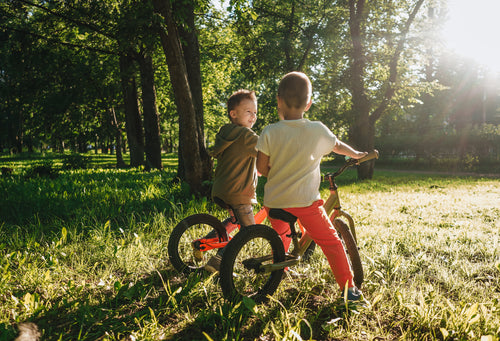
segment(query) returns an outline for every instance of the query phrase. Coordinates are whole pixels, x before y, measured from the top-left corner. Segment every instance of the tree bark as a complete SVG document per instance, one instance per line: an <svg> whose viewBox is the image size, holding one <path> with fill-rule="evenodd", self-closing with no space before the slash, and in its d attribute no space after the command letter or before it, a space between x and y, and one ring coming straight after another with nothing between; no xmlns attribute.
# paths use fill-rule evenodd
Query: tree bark
<svg viewBox="0 0 500 341"><path fill-rule="evenodd" d="M154 74L152 57L149 55L144 55L139 60L140 69L142 92L143 111L144 121L145 143L146 164L145 168L148 172L151 168L162 169L161 149L159 120L159 116L157 106L155 85L154 84Z"/></svg>
<svg viewBox="0 0 500 341"><path fill-rule="evenodd" d="M133 59L127 55L120 55L120 60L121 82L124 99L124 107L126 118L126 128L128 143L130 151L130 165L133 167L137 167L144 164L144 139L139 108L138 105L137 89L132 69Z"/></svg>
<svg viewBox="0 0 500 341"><path fill-rule="evenodd" d="M179 117L179 142L181 150L179 161L184 168L185 172L183 180L187 182L194 193L203 194L207 192L203 185L204 181L210 179L205 177L205 166L202 160L202 154L206 153L204 144L200 146L199 141L200 137L193 97L188 78L188 73L184 57L178 28L174 20L172 5L170 1L162 0L153 0L155 11L163 16L167 28L160 30L161 43L165 54Z"/></svg>

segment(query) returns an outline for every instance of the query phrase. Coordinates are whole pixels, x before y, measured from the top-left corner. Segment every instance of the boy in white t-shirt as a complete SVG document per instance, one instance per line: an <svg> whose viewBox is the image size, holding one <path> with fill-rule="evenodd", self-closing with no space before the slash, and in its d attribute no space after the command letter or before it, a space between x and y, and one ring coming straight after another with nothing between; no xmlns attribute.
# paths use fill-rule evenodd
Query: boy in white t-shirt
<svg viewBox="0 0 500 341"><path fill-rule="evenodd" d="M320 181L320 164L322 156L333 152L358 159L368 154L354 149L339 140L323 123L302 118L311 105L312 86L308 76L299 72L291 72L284 76L279 84L277 97L279 117L283 120L265 127L257 143L257 170L268 179L264 189L264 204L265 208L281 208L295 215L315 242L321 247L329 263L338 284L342 290L348 285L348 300L360 300L361 292L353 285L353 276L342 244L323 206L319 191ZM281 237L287 250L290 244L289 227L287 223L271 218L271 224Z"/></svg>

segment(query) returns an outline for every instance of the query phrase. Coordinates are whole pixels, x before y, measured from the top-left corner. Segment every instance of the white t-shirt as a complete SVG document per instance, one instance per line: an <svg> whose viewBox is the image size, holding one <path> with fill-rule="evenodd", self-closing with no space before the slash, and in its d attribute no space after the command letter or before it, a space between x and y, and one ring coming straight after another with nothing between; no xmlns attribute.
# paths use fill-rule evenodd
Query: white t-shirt
<svg viewBox="0 0 500 341"><path fill-rule="evenodd" d="M320 170L320 162L322 157L332 151L337 141L336 137L322 122L305 119L297 120L283 120L265 127L257 142L256 149L269 156L269 172L264 190L264 205L271 208L307 207L320 198L319 188L321 179Z"/></svg>

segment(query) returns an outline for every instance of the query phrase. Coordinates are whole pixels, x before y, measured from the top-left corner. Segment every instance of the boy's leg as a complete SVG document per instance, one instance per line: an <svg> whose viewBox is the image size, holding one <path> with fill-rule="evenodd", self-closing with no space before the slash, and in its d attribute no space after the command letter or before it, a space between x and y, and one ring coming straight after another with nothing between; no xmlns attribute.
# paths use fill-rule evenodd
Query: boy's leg
<svg viewBox="0 0 500 341"><path fill-rule="evenodd" d="M353 287L353 277L342 243L337 234L335 229L332 224L323 207L323 200L318 200L308 207L298 208L288 208L285 210L298 217L310 236L322 249L329 263L335 278L342 290L348 282L348 287Z"/></svg>
<svg viewBox="0 0 500 341"><path fill-rule="evenodd" d="M253 210L253 208L251 204L238 204L240 205L236 205L232 206L233 210L234 213L241 227L247 227L245 226L255 225L254 215Z"/></svg>
<svg viewBox="0 0 500 341"><path fill-rule="evenodd" d="M236 217L241 227L255 225L253 209L251 204L241 204L237 205L231 205L234 214ZM205 266L205 269L210 272L215 272L219 271L222 258L225 248L221 248L217 251L216 255L210 258ZM235 229L233 228L231 231L227 229L228 233Z"/></svg>
<svg viewBox="0 0 500 341"><path fill-rule="evenodd" d="M273 219L269 217L269 212L270 208L266 207L265 208L267 212L268 218L271 223L272 227L278 234L281 238L283 242L284 246L285 252L288 252L290 244L291 244L291 238L286 235L290 235L290 228L288 224L288 223L278 219Z"/></svg>

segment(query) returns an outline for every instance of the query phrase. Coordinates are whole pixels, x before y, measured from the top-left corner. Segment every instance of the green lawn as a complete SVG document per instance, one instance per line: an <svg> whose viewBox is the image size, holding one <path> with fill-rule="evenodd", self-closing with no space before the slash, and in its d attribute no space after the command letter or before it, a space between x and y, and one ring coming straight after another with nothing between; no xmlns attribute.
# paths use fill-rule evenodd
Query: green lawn
<svg viewBox="0 0 500 341"><path fill-rule="evenodd" d="M139 169L115 170L113 157L92 156L91 170L59 170L64 161L52 156L52 167L59 169L53 178L33 176L28 170L47 159L0 157L1 166L13 167L13 175L0 177L0 339L13 340L19 327L33 321L45 340L305 340L498 340L500 336L500 180L472 177L452 177L376 171L373 180L357 182L354 170L346 173L338 180L344 210L349 211L356 221L360 251L365 271L364 295L366 306L345 306L339 300L340 295L326 260L318 248L310 261L295 268L305 276L299 280L285 279L269 303L255 307L247 304L231 305L223 301L216 277L205 275L180 276L169 264L166 247L170 231L185 216L199 212L208 212L222 218L225 214L208 201L197 199L189 195L186 187L174 181L176 160L174 156L165 157L165 170L146 173ZM95 168L97 164L110 165L105 168Z"/></svg>

